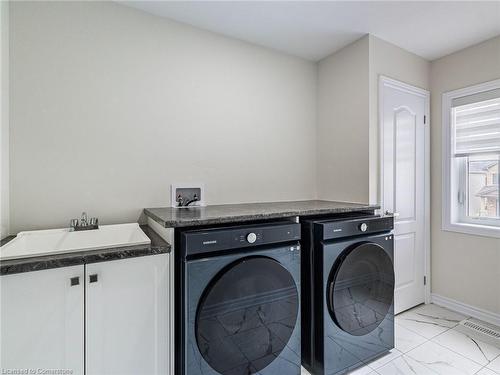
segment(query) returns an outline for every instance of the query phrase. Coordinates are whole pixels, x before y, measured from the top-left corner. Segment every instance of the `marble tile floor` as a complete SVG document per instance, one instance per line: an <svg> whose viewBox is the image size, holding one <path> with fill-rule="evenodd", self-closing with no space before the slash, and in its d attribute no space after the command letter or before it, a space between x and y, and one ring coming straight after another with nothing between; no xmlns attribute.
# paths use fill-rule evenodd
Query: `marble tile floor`
<svg viewBox="0 0 500 375"><path fill-rule="evenodd" d="M473 375L500 375L500 348L482 342L468 336L456 330L457 323L468 317L435 305L420 305L395 317L395 348L388 354L368 363L348 374L355 375ZM302 368L302 375L310 375L306 370Z"/></svg>

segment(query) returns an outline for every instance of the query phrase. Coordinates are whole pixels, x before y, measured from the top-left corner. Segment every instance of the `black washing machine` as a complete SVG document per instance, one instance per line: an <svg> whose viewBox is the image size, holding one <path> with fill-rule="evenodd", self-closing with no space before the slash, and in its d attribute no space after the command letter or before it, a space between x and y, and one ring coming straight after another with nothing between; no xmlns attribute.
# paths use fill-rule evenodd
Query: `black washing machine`
<svg viewBox="0 0 500 375"><path fill-rule="evenodd" d="M196 230L181 230L177 231L176 286L176 375L248 375L252 374L271 375L299 375L301 370L300 307L300 224L291 222L270 223Z"/></svg>
<svg viewBox="0 0 500 375"><path fill-rule="evenodd" d="M314 375L331 375L344 374L385 353L394 347L394 313L393 306L394 288L393 245L393 217L367 216L323 220L307 220L303 222L303 264L302 281L303 285L302 356L303 366Z"/></svg>

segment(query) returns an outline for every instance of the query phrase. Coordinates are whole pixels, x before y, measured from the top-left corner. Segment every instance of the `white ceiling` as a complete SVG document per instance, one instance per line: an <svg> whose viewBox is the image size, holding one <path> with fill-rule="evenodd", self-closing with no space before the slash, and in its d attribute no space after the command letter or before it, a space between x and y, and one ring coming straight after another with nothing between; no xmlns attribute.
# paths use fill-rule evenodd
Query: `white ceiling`
<svg viewBox="0 0 500 375"><path fill-rule="evenodd" d="M427 59L433 60L500 34L500 1L478 1L474 2L442 1L429 2L407 1L362 2L354 1L337 2L239 1L189 1L181 2L159 1L120 1L122 3L152 14L168 18L204 29L281 51L315 61L320 60L364 35L370 33Z"/></svg>

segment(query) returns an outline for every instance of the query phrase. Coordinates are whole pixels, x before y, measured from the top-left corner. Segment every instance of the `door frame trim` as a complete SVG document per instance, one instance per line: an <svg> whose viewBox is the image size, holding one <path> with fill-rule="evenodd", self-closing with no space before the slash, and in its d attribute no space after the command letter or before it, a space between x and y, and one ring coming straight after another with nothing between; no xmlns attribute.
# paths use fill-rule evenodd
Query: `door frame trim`
<svg viewBox="0 0 500 375"><path fill-rule="evenodd" d="M383 89L389 87L405 92L423 97L425 101L425 110L426 122L424 126L424 153L425 157L424 166L424 241L424 276L426 279L426 283L424 287L424 300L426 304L431 303L431 253L430 230L430 92L421 88L399 81L383 75L379 75L378 100L378 126L379 164L378 187L378 195L379 203L382 209L384 208L383 199L384 184L383 181L384 165L383 140L383 108L384 104Z"/></svg>

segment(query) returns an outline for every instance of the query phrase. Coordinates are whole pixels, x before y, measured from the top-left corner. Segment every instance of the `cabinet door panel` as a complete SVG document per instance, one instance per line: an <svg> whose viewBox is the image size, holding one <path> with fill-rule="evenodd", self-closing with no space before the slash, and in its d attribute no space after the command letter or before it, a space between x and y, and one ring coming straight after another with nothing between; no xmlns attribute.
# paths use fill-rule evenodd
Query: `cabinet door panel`
<svg viewBox="0 0 500 375"><path fill-rule="evenodd" d="M5 371L9 369L71 369L73 374L83 374L84 352L83 347L84 319L84 267L83 265L0 276L0 307L1 333L0 368ZM80 281L78 285L71 285L71 278L76 278Z"/></svg>
<svg viewBox="0 0 500 375"><path fill-rule="evenodd" d="M169 354L168 347L169 339L168 268L169 254L163 254L86 265L86 375L114 374L131 375L168 374Z"/></svg>

